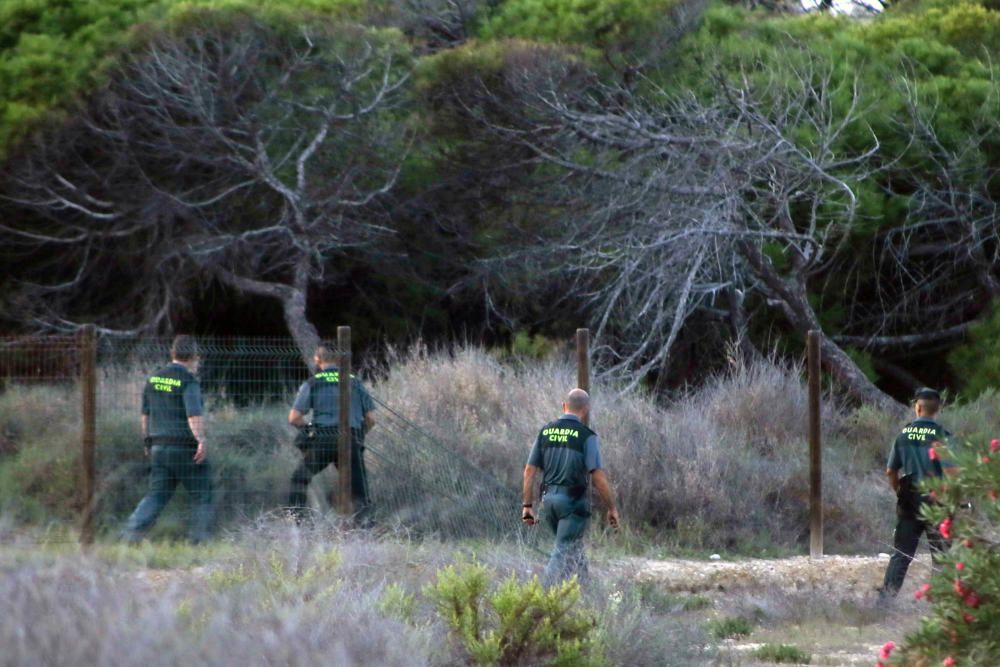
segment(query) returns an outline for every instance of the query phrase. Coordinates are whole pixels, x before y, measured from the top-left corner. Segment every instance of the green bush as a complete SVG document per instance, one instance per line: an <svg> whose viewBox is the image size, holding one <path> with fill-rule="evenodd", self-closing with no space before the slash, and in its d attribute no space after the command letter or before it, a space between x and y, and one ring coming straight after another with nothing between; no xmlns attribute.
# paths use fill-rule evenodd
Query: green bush
<svg viewBox="0 0 1000 667"><path fill-rule="evenodd" d="M753 625L750 620L743 617L722 617L724 618L709 620L708 627L710 634L718 639L741 638L749 636L753 629Z"/></svg>
<svg viewBox="0 0 1000 667"><path fill-rule="evenodd" d="M997 642L997 629L1000 625L1000 545L996 542L1000 527L1000 440L977 437L965 445L950 451L940 447L939 454L953 459L958 467L958 473L929 481L928 487L940 502L925 509L925 517L938 527L943 536L951 540L951 549L939 559L928 582L923 584L914 595L932 605L918 630L909 635L901 650L889 660L889 664L940 664L961 666L1000 665L1000 646Z"/></svg>
<svg viewBox="0 0 1000 667"><path fill-rule="evenodd" d="M580 586L575 579L548 589L544 589L537 577L522 583L512 575L494 591L490 592L491 572L486 566L474 562L447 566L438 572L436 581L426 588L426 593L434 602L439 615L451 630L464 654L476 665L603 665L591 636L596 624L594 615L580 606Z"/></svg>
<svg viewBox="0 0 1000 667"><path fill-rule="evenodd" d="M805 652L793 645L779 644L765 644L752 652L752 655L756 658L763 661L775 663L809 664L812 658L811 654Z"/></svg>
<svg viewBox="0 0 1000 667"><path fill-rule="evenodd" d="M640 602L655 612L662 614L675 613L679 611L695 611L712 607L712 601L704 595L680 594L664 590L653 581L644 581L637 585Z"/></svg>
<svg viewBox="0 0 1000 667"><path fill-rule="evenodd" d="M384 589L376 604L377 609L385 616L395 618L408 623L413 623L416 606L416 599L414 595L397 583L392 583Z"/></svg>

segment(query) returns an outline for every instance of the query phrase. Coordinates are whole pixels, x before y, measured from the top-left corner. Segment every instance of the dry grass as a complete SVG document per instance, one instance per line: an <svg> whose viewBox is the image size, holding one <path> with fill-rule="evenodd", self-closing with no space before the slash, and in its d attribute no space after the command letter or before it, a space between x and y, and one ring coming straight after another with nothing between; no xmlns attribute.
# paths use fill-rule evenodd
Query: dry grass
<svg viewBox="0 0 1000 667"><path fill-rule="evenodd" d="M665 408L640 392L618 395L616 387L598 384L594 387L593 426L600 433L605 462L631 529L687 549L726 549L753 553L795 550L805 543L807 502L806 394L799 368L786 366L773 359L734 367ZM538 427L557 416L562 396L576 381L570 360L550 359L542 362L503 364L482 349L460 348L448 353L429 353L419 349L395 359L388 377L376 386L377 395L514 488ZM828 521L828 548L834 552L870 552L881 549L891 530L892 497L881 481L881 461L894 425L874 412L849 413L833 402L826 407L825 498Z"/></svg>
<svg viewBox="0 0 1000 667"><path fill-rule="evenodd" d="M494 571L496 582L514 573L521 578L534 575L542 565L539 556L503 547L410 542L399 536L376 538L329 522L305 531L280 520L251 525L193 562L191 547L163 543L133 547L101 546L87 556L62 552L0 550L0 595L6 610L0 621L0 665L144 665L209 664L220 666L258 664L303 665L456 665L454 646L423 590L442 566L473 555ZM586 592L584 603L597 613L596 636L608 665L711 665L714 652L696 620L665 615L643 604L632 582L597 566L598 579ZM148 569L152 561L169 569Z"/></svg>

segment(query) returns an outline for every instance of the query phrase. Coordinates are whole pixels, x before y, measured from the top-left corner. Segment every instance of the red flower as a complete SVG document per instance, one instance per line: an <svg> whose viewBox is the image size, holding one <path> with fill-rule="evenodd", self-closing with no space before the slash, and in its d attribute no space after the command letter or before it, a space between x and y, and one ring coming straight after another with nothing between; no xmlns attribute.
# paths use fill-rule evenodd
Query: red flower
<svg viewBox="0 0 1000 667"><path fill-rule="evenodd" d="M943 660L942 665L945 667L954 667L955 663L955 660L950 656L948 656Z"/></svg>
<svg viewBox="0 0 1000 667"><path fill-rule="evenodd" d="M896 646L895 642L889 641L884 644L881 649L879 656L880 660L887 660Z"/></svg>
<svg viewBox="0 0 1000 667"><path fill-rule="evenodd" d="M965 566L964 562L959 562L955 564L955 568L958 570L964 570Z"/></svg>
<svg viewBox="0 0 1000 667"><path fill-rule="evenodd" d="M996 439L992 439L990 443L990 451L995 452L1000 451L1000 440Z"/></svg>
<svg viewBox="0 0 1000 667"><path fill-rule="evenodd" d="M954 581L953 588L956 593L960 596L964 597L967 595L971 594L971 589L963 582L959 579L957 577Z"/></svg>
<svg viewBox="0 0 1000 667"><path fill-rule="evenodd" d="M998 492L995 490L991 490L988 494L991 499L996 500L998 497Z"/></svg>
<svg viewBox="0 0 1000 667"><path fill-rule="evenodd" d="M976 620L974 616L967 612L966 612L964 613L963 614L963 619L966 624L970 624L974 622Z"/></svg>
<svg viewBox="0 0 1000 667"><path fill-rule="evenodd" d="M964 601L965 605L971 608L976 608L980 605L981 601L980 597L974 593L970 593L964 597Z"/></svg>
<svg viewBox="0 0 1000 667"><path fill-rule="evenodd" d="M924 583L914 594L915 599L919 600L926 595L930 600L929 592L931 587L929 583Z"/></svg>
<svg viewBox="0 0 1000 667"><path fill-rule="evenodd" d="M946 517L939 525L939 531L942 537L946 539L951 539L951 532L952 520L950 517Z"/></svg>
<svg viewBox="0 0 1000 667"><path fill-rule="evenodd" d="M938 460L939 456L935 448L933 447L929 449L928 453L930 460Z"/></svg>
<svg viewBox="0 0 1000 667"><path fill-rule="evenodd" d="M973 548L974 544L973 540L971 538L967 538L962 542L965 547L970 549Z"/></svg>
<svg viewBox="0 0 1000 667"><path fill-rule="evenodd" d="M988 456L985 456L981 457L981 462L984 464L988 464L990 461L990 457Z"/></svg>

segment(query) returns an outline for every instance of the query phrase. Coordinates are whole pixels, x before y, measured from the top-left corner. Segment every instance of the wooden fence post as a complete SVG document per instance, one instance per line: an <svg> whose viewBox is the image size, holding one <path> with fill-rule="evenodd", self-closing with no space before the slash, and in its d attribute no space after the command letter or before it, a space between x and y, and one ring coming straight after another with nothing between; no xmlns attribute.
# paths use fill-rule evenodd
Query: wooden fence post
<svg viewBox="0 0 1000 667"><path fill-rule="evenodd" d="M353 512L352 491L352 454L350 422L351 394L352 383L351 376L351 328L347 326L337 326L337 336L339 359L339 410L338 471L337 508L343 516L351 516Z"/></svg>
<svg viewBox="0 0 1000 667"><path fill-rule="evenodd" d="M80 543L86 546L93 544L95 538L96 454L96 329L91 323L81 328L79 340L81 400L81 495L82 509L80 529Z"/></svg>
<svg viewBox="0 0 1000 667"><path fill-rule="evenodd" d="M808 363L809 449L810 459L810 558L821 558L824 552L823 537L822 478L821 415L821 364L820 333L815 330L809 330L807 339Z"/></svg>
<svg viewBox="0 0 1000 667"><path fill-rule="evenodd" d="M590 366L589 343L589 329L585 328L577 328L576 333L577 371L577 386L585 391L590 392ZM589 425L589 413L584 422Z"/></svg>

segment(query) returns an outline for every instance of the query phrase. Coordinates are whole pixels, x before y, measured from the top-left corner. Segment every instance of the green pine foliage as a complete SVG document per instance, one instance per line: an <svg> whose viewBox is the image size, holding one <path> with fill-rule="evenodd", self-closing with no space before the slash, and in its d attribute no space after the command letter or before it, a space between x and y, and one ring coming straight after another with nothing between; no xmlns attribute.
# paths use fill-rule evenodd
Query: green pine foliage
<svg viewBox="0 0 1000 667"><path fill-rule="evenodd" d="M1000 625L1000 468L1000 441L979 437L951 451L940 447L938 455L952 459L958 464L958 473L931 482L928 487L940 503L926 510L926 515L952 543L951 549L940 559L929 582L923 584L915 595L929 604L929 609L918 630L909 636L899 652L892 655L887 664L925 664L969 667L1000 664L1000 641L996 630Z"/></svg>
<svg viewBox="0 0 1000 667"><path fill-rule="evenodd" d="M436 580L426 588L426 593L433 601L439 615L451 631L460 650L472 664L507 666L526 664L580 666L603 664L592 637L597 619L580 604L581 593L579 583L574 579L548 589L543 587L537 577L522 583L513 575L491 591L491 574L488 568L474 561L445 567L438 572Z"/></svg>
<svg viewBox="0 0 1000 667"><path fill-rule="evenodd" d="M251 11L265 17L284 19L314 15L345 17L360 15L367 9L363 0L4 0L0 5L0 158L7 154L13 145L51 117L51 122L60 122L72 100L100 87L120 51L153 28L184 23L188 16L202 12Z"/></svg>
<svg viewBox="0 0 1000 667"><path fill-rule="evenodd" d="M503 38L516 37L542 41L598 47L625 42L632 42L643 36L676 4L678 0L508 0L500 5L495 14L484 23L481 32L484 38Z"/></svg>
<svg viewBox="0 0 1000 667"><path fill-rule="evenodd" d="M102 73L113 60L113 53L127 41L129 28L156 13L157 0L7 0L0 4L0 157L10 144L20 138L51 111L60 108L71 95L98 85Z"/></svg>
<svg viewBox="0 0 1000 667"><path fill-rule="evenodd" d="M975 398L992 389L1000 387L1000 305L995 304L992 309L992 314L971 327L968 342L952 351L949 357L949 362L956 374L963 381L962 394L969 398Z"/></svg>

